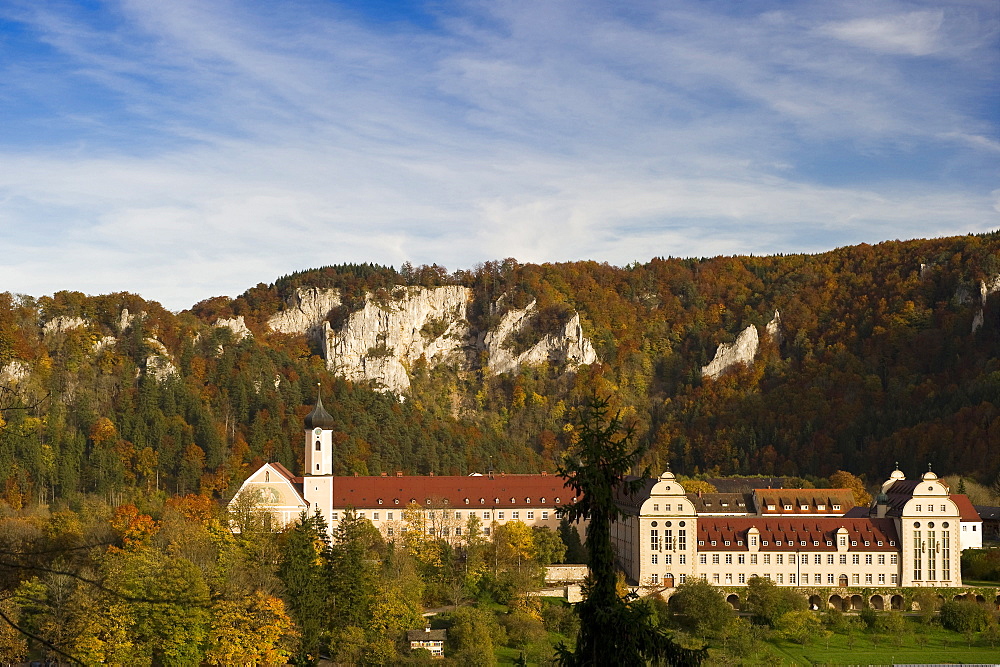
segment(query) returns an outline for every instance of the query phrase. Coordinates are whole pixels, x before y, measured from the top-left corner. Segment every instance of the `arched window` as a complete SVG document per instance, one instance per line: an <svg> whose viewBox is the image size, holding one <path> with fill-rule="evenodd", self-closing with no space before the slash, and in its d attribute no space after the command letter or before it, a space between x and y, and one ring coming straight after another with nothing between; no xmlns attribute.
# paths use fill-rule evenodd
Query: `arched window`
<svg viewBox="0 0 1000 667"><path fill-rule="evenodd" d="M269 471L265 471L265 482L269 482L270 480L270 475Z"/></svg>
<svg viewBox="0 0 1000 667"><path fill-rule="evenodd" d="M321 442L320 440L316 440L315 445L315 450L317 451L321 451Z"/></svg>

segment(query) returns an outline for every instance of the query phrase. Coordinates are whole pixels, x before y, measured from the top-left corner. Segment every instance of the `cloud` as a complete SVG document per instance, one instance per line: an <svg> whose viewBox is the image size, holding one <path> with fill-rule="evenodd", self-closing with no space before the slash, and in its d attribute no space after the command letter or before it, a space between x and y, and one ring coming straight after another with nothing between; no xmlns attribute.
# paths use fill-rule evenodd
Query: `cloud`
<svg viewBox="0 0 1000 667"><path fill-rule="evenodd" d="M972 7L960 16L934 9L871 15L847 5L782 4L759 13L695 3L621 5L602 2L461 2L438 7L434 27L370 21L332 3L165 3L129 0L87 14L73 5L21 5L13 15L45 52L25 51L17 64L0 65L0 74L17 78L21 99L0 130L0 278L7 289L37 294L68 288L86 291L136 291L178 310L212 294L235 293L294 270L339 262L432 263L458 268L509 255L528 262L591 259L621 263L662 255L815 251L848 243L996 228L996 117L982 113L997 75L988 32ZM916 156L927 165L921 176L902 176ZM928 49L936 64L926 70L911 56ZM968 57L953 58L959 43ZM46 73L36 82L31 65Z"/></svg>

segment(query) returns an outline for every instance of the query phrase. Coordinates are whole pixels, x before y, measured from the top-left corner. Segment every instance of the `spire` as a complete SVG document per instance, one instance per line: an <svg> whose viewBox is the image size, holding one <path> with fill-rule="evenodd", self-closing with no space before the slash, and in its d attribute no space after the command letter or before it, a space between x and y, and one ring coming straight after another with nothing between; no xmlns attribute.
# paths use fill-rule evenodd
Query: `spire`
<svg viewBox="0 0 1000 667"><path fill-rule="evenodd" d="M314 428L331 429L335 426L333 418L325 409L322 402L321 393L321 385L317 382L317 401L315 407L306 417L304 421L305 428L309 430Z"/></svg>

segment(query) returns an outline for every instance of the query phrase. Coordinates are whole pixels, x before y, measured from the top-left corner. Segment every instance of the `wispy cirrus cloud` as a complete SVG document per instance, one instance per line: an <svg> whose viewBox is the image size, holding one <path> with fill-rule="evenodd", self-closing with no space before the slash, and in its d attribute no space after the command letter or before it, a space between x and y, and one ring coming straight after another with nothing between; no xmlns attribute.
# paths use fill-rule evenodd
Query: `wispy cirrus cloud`
<svg viewBox="0 0 1000 667"><path fill-rule="evenodd" d="M60 289L136 291L178 310L215 293L232 293L297 269L343 261L434 262L458 269L486 259L514 256L524 261L591 259L621 263L662 255L812 251L853 242L980 231L997 227L997 60L995 7L974 2L953 5L780 3L730 7L700 3L462 2L429 5L422 17L365 13L365 6L334 3L213 3L124 0L88 8L71 4L12 4L0 11L2 47L16 57L0 59L0 115L0 231L2 288L38 294Z"/></svg>

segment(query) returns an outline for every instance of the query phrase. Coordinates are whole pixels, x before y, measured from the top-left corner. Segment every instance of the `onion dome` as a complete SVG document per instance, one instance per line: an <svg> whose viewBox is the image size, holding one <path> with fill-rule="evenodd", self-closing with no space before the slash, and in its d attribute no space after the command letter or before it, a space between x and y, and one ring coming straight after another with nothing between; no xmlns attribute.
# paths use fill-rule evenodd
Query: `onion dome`
<svg viewBox="0 0 1000 667"><path fill-rule="evenodd" d="M319 428L331 431L334 427L334 419L325 409L322 402L321 396L318 395L316 404L313 410L305 417L304 423L306 430L311 430L315 428Z"/></svg>
<svg viewBox="0 0 1000 667"><path fill-rule="evenodd" d="M881 491L876 497L875 502L876 505L889 505L889 499L888 495Z"/></svg>

